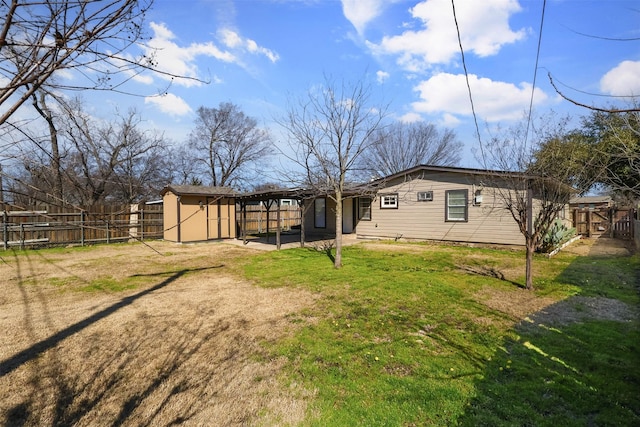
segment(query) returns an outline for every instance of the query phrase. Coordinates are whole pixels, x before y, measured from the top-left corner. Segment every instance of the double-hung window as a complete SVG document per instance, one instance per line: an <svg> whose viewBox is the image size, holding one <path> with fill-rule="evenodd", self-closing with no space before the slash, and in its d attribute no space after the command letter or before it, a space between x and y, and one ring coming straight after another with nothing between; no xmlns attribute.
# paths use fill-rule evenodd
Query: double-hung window
<svg viewBox="0 0 640 427"><path fill-rule="evenodd" d="M468 219L468 206L467 202L468 196L468 190L448 190L446 192L445 221L455 221L466 222Z"/></svg>

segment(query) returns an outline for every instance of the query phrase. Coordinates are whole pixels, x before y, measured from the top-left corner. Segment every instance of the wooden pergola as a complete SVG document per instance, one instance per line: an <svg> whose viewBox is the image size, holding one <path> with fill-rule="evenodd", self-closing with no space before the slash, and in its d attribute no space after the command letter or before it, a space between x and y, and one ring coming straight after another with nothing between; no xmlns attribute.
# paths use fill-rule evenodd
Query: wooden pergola
<svg viewBox="0 0 640 427"><path fill-rule="evenodd" d="M304 223L305 201L314 197L314 193L308 190L302 189L282 189L280 190L271 190L249 193L237 196L236 199L239 204L242 219L241 222L241 234L244 244L248 244L247 237L247 207L250 202L262 202L266 209L266 219L267 229L266 227L267 240L270 232L269 225L270 214L275 210L277 226L275 232L277 249L281 249L281 208L283 199L288 199L297 200L301 210L300 246L304 248L305 242L305 230Z"/></svg>

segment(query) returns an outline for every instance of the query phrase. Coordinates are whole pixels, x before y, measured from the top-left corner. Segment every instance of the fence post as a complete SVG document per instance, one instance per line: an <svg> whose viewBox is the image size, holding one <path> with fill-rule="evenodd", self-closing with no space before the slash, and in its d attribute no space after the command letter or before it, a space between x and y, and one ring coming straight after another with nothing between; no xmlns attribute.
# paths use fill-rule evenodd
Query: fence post
<svg viewBox="0 0 640 427"><path fill-rule="evenodd" d="M81 246L84 246L85 238L84 216L84 210L81 210L80 215L80 221L81 241Z"/></svg>
<svg viewBox="0 0 640 427"><path fill-rule="evenodd" d="M110 231L109 222L107 219L106 224L106 239L108 245L110 242Z"/></svg>
<svg viewBox="0 0 640 427"><path fill-rule="evenodd" d="M144 227L145 223L144 214L144 207L140 212L140 225L139 223L140 231L140 239L143 240L144 240Z"/></svg>
<svg viewBox="0 0 640 427"><path fill-rule="evenodd" d="M617 213L616 209L612 207L612 208L609 209L609 215L610 225L609 223L610 231L610 236L608 237L612 238L616 237L615 229L616 225L615 217Z"/></svg>
<svg viewBox="0 0 640 427"><path fill-rule="evenodd" d="M8 250L8 215L6 210L3 210L3 236L4 250Z"/></svg>
<svg viewBox="0 0 640 427"><path fill-rule="evenodd" d="M24 242L25 238L24 233L24 223L21 223L20 226L20 249L23 250L24 250Z"/></svg>

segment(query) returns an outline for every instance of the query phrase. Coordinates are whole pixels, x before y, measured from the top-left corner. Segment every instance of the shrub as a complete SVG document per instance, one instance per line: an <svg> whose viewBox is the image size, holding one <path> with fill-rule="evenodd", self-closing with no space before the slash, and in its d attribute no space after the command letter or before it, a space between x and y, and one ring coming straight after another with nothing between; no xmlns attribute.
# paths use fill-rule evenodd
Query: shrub
<svg viewBox="0 0 640 427"><path fill-rule="evenodd" d="M558 248L563 244L571 239L575 235L576 231L574 228L568 228L560 219L556 219L543 238L541 245L539 249L540 252L549 253Z"/></svg>

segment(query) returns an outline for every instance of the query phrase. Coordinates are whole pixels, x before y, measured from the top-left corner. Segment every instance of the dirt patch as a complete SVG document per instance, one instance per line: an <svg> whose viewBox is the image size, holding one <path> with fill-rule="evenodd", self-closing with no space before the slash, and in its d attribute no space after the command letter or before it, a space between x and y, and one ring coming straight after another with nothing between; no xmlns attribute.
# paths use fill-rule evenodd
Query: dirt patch
<svg viewBox="0 0 640 427"><path fill-rule="evenodd" d="M578 255L585 256L609 257L614 256L628 256L633 254L633 241L627 241L619 239L615 239L606 237L594 237L592 238L584 238L580 239L563 249L563 252L573 253Z"/></svg>
<svg viewBox="0 0 640 427"><path fill-rule="evenodd" d="M638 319L638 312L625 303L619 300L600 297L589 297L575 296L548 306L540 310L531 316L525 319L528 323L551 325L555 326L568 324L590 320L608 320L622 322L626 322L633 321Z"/></svg>
<svg viewBox="0 0 640 427"><path fill-rule="evenodd" d="M152 245L162 256L141 245L116 245L58 255L30 252L27 257L16 258L4 253L0 265L0 286L4 293L0 305L0 402L0 421L5 425L74 425L78 426L127 425L214 425L222 426L295 424L303 418L310 393L294 384L286 387L278 380L286 359L269 357L262 343L282 338L296 327L289 319L291 315L313 304L315 298L307 292L288 289L262 289L235 278L224 261L246 254L247 250L223 244L178 245L155 241ZM147 277L147 283L125 291L79 291L101 275L116 279Z"/></svg>
<svg viewBox="0 0 640 427"><path fill-rule="evenodd" d="M522 320L527 316L555 303L556 299L545 297L540 297L531 291L524 289L502 290L489 287L485 287L475 295L478 301L490 308L498 311L506 315L515 321Z"/></svg>

